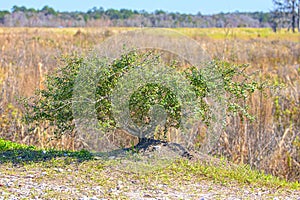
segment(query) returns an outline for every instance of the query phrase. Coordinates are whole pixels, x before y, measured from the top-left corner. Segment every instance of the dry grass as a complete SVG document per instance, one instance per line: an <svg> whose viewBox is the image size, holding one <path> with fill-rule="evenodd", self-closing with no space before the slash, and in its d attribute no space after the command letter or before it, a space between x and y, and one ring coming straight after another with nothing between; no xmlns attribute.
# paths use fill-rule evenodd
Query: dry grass
<svg viewBox="0 0 300 200"><path fill-rule="evenodd" d="M200 41L205 49L214 57L237 63L248 63L252 66L248 70L249 74L258 70L257 81L261 82L269 82L265 93L256 93L250 98L251 113L258 118L252 123L237 116L228 116L228 125L222 134L220 143L213 153L224 155L237 163L249 163L250 165L287 179L299 180L300 176L300 76L300 34L289 33L284 30L277 34L273 33L268 29L246 29L175 29L178 31ZM71 54L76 52L84 55L89 50L109 36L132 29L133 28L89 28L85 29L71 28L66 29L44 28L0 28L0 106L0 136L11 140L43 147L52 147L70 149L81 148L79 142L71 136L64 136L59 140L53 140L53 133L49 130L45 131L36 126L34 132L29 133L27 128L21 123L20 118L22 111L15 98L19 96L31 96L36 88L42 88L42 82L47 74L59 65L57 58L64 54Z"/></svg>

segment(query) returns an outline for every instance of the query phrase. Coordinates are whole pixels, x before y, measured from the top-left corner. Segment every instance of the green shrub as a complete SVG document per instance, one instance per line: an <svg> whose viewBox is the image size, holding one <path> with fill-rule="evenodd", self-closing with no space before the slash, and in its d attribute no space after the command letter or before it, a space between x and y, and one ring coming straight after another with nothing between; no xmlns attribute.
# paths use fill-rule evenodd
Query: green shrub
<svg viewBox="0 0 300 200"><path fill-rule="evenodd" d="M115 128L116 123L113 117L111 101L109 97L116 86L119 79L131 69L137 66L142 67L146 65L160 62L160 56L151 52L142 53L132 52L126 55L122 55L120 59L116 59L108 66L100 72L93 70L100 66L102 62L97 56L86 58L76 55L63 57L63 61L64 65L60 67L52 74L48 76L45 82L45 88L41 90L37 90L34 97L21 99L26 111L24 117L26 123L38 126L43 122L55 128L57 135L72 133L75 129L74 118L72 107L73 101L73 91L76 79L81 69L89 65L89 73L100 73L91 77L100 77L96 85L95 97L97 101L95 105L100 126L110 129ZM210 110L210 105L203 99L213 93L219 95L214 98L218 98L224 102L227 110L231 112L238 113L252 119L252 117L247 111L248 107L245 103L250 95L258 88L258 84L249 76L244 72L248 65L236 65L216 60L206 63L205 68L198 69L196 66L178 70L189 82L197 98L197 104L199 117L209 125L211 119ZM182 117L181 106L174 93L163 85L148 83L141 88L138 88L130 98L129 106L130 110L130 115L134 122L138 124L144 124L148 122L151 117L149 113L149 109L153 104L157 104L161 106L166 110L167 116L167 122L164 128L165 131L170 127L178 128ZM85 78L85 85L94 85L93 80L89 80L91 76L88 73ZM176 68L175 62L165 67ZM88 114L86 109L81 111L83 115Z"/></svg>

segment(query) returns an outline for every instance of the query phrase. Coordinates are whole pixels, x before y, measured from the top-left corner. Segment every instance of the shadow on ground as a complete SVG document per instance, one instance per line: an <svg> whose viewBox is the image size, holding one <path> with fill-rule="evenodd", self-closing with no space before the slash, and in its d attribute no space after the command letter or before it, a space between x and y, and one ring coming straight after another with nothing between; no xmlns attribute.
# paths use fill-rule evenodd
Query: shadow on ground
<svg viewBox="0 0 300 200"><path fill-rule="evenodd" d="M76 162L81 162L94 159L94 158L93 154L85 150L77 151L71 151L49 150L38 150L28 147L30 148L22 149L17 149L0 151L0 164L7 163L12 162L10 163L17 164L32 162L42 162L50 160L54 158L73 158Z"/></svg>
<svg viewBox="0 0 300 200"><path fill-rule="evenodd" d="M48 150L38 149L33 146L29 146L23 145L0 139L0 164L7 163L19 164L33 162L43 162L48 161L55 158L67 159L71 159L74 161L80 162L97 159L118 158L116 157L123 158L129 155L140 153L143 155L157 151L161 151L162 149L166 149L165 154L172 152L176 153L176 155L190 159L192 157L189 153L185 148L178 144L173 143L169 143L157 140L151 139L143 139L135 146L131 148L126 148L114 150L115 151L105 152L93 153L86 150L76 151L58 150L52 149ZM161 152L164 153L164 151Z"/></svg>

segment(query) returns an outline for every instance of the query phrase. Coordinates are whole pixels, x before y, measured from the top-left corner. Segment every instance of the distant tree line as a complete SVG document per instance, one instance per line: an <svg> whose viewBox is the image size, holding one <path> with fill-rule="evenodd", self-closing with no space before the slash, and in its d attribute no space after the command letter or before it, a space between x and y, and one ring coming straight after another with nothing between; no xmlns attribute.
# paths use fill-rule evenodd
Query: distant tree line
<svg viewBox="0 0 300 200"><path fill-rule="evenodd" d="M95 7L85 12L79 11L63 12L57 11L50 7L46 6L39 10L32 8L27 8L24 6L14 6L10 11L4 10L0 11L0 26L17 27L94 27L109 26L132 27L165 27L169 28L184 27L195 27L199 28L218 27L270 27L288 27L288 24L279 22L274 16L275 11L273 12L244 12L222 13L210 15L203 15L199 12L196 14L186 14L175 12L168 12L161 10L157 10L153 12L149 12L142 10L140 11L128 9L105 9L102 7Z"/></svg>

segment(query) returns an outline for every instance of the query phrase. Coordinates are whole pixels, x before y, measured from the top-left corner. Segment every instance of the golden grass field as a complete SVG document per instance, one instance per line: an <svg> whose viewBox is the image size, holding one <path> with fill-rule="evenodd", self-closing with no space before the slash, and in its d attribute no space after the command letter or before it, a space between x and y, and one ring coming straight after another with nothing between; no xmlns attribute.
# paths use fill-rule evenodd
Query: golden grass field
<svg viewBox="0 0 300 200"><path fill-rule="evenodd" d="M245 39L245 40L261 38L271 40L285 40L290 41L299 42L300 38L298 33L293 34L286 29L279 30L277 33L273 32L271 28L174 28L170 29L176 31L191 37L207 37L213 39L219 39L221 40L230 38L233 39ZM74 35L79 30L85 33L99 33L103 32L103 30L107 31L111 31L113 33L120 33L118 32L136 30L141 28L119 27L92 28L30 28L8 28L0 28L0 34L4 34L13 32L16 33L33 33L37 30L44 33L50 32L58 34L69 35Z"/></svg>
<svg viewBox="0 0 300 200"><path fill-rule="evenodd" d="M239 28L217 28L203 29L179 28L173 30L179 32L200 42L206 50L212 57L234 63L246 63L250 65L248 73L257 72L256 81L269 83L265 93L257 93L252 96L249 103L251 107L250 112L257 117L254 122L244 121L237 116L229 116L228 125L221 135L220 144L215 153L227 157L237 163L246 163L252 166L287 179L294 179L299 180L300 176L300 49L300 33L293 34L282 29L279 33L275 33L270 29ZM34 132L29 133L26 126L21 122L22 110L16 99L19 96L32 96L36 88L42 88L46 75L58 67L60 62L58 58L62 55L69 55L77 52L83 55L89 50L109 37L116 34L137 29L135 28L0 28L0 114L0 137L14 141L44 147L51 147L69 149L74 149L78 148L75 137L65 136L58 140L50 140L54 135L49 131L44 131L39 127L35 127Z"/></svg>

